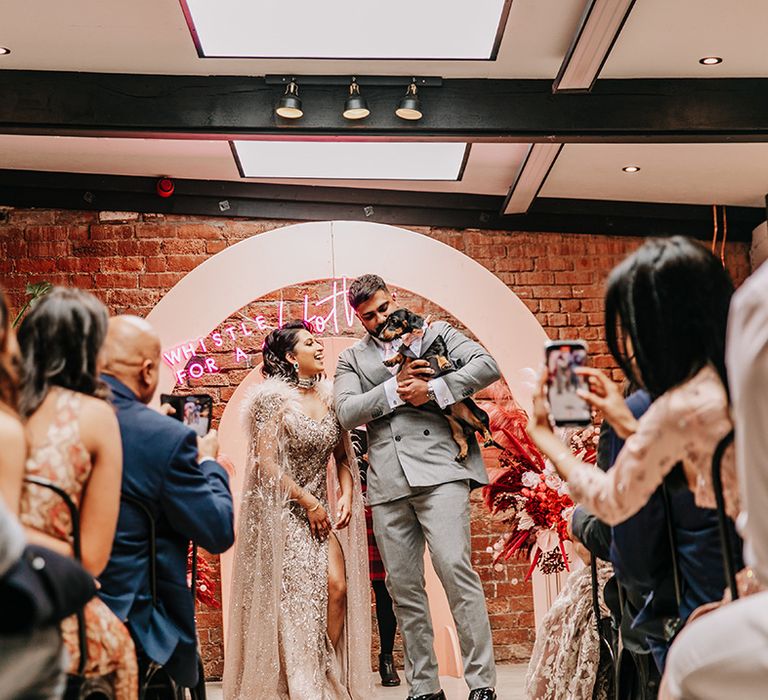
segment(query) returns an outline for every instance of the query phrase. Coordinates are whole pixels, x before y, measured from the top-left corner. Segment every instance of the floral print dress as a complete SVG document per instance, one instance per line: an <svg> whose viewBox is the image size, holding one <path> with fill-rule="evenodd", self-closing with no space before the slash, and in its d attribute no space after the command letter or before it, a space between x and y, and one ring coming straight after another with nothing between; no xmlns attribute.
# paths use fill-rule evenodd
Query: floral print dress
<svg viewBox="0 0 768 700"><path fill-rule="evenodd" d="M49 480L66 491L79 508L92 468L90 456L80 438L78 417L80 413L81 396L75 392L54 387L56 405L46 438L41 444L31 446L25 469L25 476L35 476ZM85 676L100 676L114 673L114 686L117 700L134 700L138 695L138 673L133 641L126 627L99 598L95 597L84 607L88 655L85 671ZM72 525L69 511L61 498L51 490L25 482L20 505L20 518L24 525L66 542L71 542ZM73 616L62 621L61 630L70 661L68 672L76 674L80 659L77 619Z"/></svg>

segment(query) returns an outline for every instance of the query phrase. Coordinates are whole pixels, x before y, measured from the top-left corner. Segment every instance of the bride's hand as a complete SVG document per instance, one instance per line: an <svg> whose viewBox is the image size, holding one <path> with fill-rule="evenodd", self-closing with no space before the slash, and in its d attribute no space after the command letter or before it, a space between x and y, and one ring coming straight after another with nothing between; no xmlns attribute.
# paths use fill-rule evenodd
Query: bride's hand
<svg viewBox="0 0 768 700"><path fill-rule="evenodd" d="M332 528L329 517L323 505L319 501L316 508L307 510L307 515L311 531L314 536L321 540L326 540Z"/></svg>
<svg viewBox="0 0 768 700"><path fill-rule="evenodd" d="M346 528L349 524L351 519L352 501L352 496L351 492L343 493L338 502L338 509L336 521L336 529L340 530Z"/></svg>

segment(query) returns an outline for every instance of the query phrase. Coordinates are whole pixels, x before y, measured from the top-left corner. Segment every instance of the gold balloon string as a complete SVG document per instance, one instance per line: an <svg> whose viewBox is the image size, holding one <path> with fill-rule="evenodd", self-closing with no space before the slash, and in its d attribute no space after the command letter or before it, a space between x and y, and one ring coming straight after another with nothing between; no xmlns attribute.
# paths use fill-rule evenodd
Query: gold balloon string
<svg viewBox="0 0 768 700"><path fill-rule="evenodd" d="M711 251L714 256L716 249L716 245L718 234L717 206L716 204L712 204L713 216L713 236L711 246Z"/></svg>

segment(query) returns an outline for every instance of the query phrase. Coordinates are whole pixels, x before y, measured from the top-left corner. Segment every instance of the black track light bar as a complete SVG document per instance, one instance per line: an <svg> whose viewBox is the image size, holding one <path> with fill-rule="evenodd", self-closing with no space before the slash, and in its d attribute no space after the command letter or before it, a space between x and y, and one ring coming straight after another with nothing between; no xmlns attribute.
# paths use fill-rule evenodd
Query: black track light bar
<svg viewBox="0 0 768 700"><path fill-rule="evenodd" d="M267 85L287 85L294 81L301 87L316 85L321 86L349 86L353 79L361 87L406 87L414 82L418 88L429 87L441 87L443 83L443 77L386 76L362 76L358 74L350 75L305 75L287 74L283 75L265 75L264 80Z"/></svg>

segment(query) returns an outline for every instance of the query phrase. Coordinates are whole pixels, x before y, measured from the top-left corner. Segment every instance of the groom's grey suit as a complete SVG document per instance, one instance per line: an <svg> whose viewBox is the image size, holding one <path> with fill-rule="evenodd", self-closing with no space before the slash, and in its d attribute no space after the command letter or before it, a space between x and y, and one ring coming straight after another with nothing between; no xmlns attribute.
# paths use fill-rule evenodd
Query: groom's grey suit
<svg viewBox="0 0 768 700"><path fill-rule="evenodd" d="M372 509L375 535L387 573L387 584L393 599L404 642L406 675L413 697L438 691L439 683L427 597L424 588L423 552L426 541L434 567L446 592L458 632L465 669L465 677L470 689L495 686L495 669L491 633L481 581L471 565L471 545L469 521L469 489L488 483L486 471L476 440L471 440L469 455L462 464L455 459L458 449L452 438L447 420L439 413L405 404L393 409L384 384L394 376L383 364L382 350L369 335L340 355L335 378L335 407L340 422L347 430L367 423L369 456L368 496ZM438 333L446 341L449 357L458 369L442 378L455 402L466 398L500 378L496 363L480 345L472 341L446 323L436 321L426 330L421 346L424 352Z"/></svg>

